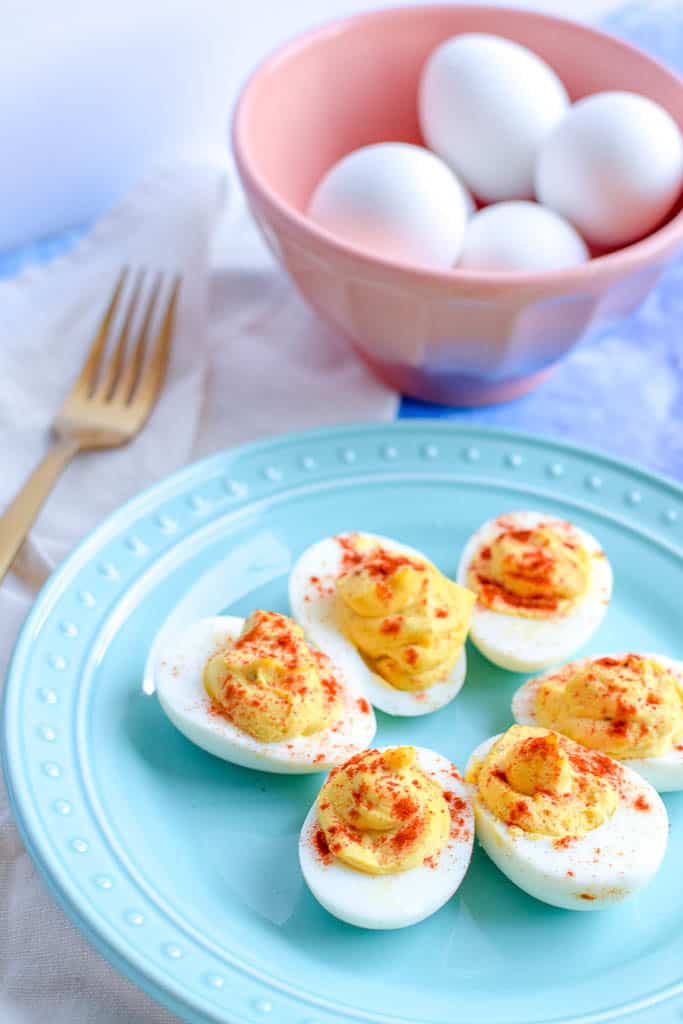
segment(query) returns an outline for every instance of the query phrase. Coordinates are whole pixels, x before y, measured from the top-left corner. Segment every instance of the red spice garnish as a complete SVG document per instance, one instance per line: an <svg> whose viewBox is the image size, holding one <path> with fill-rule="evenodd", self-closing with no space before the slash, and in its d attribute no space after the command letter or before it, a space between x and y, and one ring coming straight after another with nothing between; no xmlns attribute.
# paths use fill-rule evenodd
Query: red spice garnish
<svg viewBox="0 0 683 1024"><path fill-rule="evenodd" d="M614 783L620 782L624 776L620 765L604 754L574 745L566 747L571 764L579 774L587 773L607 779Z"/></svg>
<svg viewBox="0 0 683 1024"><path fill-rule="evenodd" d="M325 760L325 756L323 753L319 753L313 760L313 763L316 764L323 763L321 762Z"/></svg>
<svg viewBox="0 0 683 1024"><path fill-rule="evenodd" d="M582 893L578 895L580 899L591 901L595 900L596 898L595 896L587 893Z"/></svg>
<svg viewBox="0 0 683 1024"><path fill-rule="evenodd" d="M638 811L646 812L650 810L651 806L641 793L634 801L634 806Z"/></svg>
<svg viewBox="0 0 683 1024"><path fill-rule="evenodd" d="M333 677L321 678L321 686L325 693L327 700L331 702L337 699L340 691L340 686L337 680Z"/></svg>
<svg viewBox="0 0 683 1024"><path fill-rule="evenodd" d="M416 813L418 806L410 797L404 796L393 801L392 811L396 818L402 821L406 820Z"/></svg>
<svg viewBox="0 0 683 1024"><path fill-rule="evenodd" d="M510 818L512 824L521 817L528 813L529 809L528 802L519 799L510 810Z"/></svg>
<svg viewBox="0 0 683 1024"><path fill-rule="evenodd" d="M323 863L331 863L330 849L325 835L322 829L318 827L313 834L313 843L318 854Z"/></svg>
<svg viewBox="0 0 683 1024"><path fill-rule="evenodd" d="M357 548L357 533L346 536L338 536L336 539L343 551L341 569L342 575L359 566L373 577L385 579L402 567L409 566L418 571L425 571L425 565L402 553L390 551L381 546L372 548L364 552Z"/></svg>
<svg viewBox="0 0 683 1024"><path fill-rule="evenodd" d="M418 652L415 647L406 647L404 651L404 657L407 663L412 666L416 664L418 657Z"/></svg>
<svg viewBox="0 0 683 1024"><path fill-rule="evenodd" d="M435 618L447 618L449 613L448 608L440 608L435 610Z"/></svg>
<svg viewBox="0 0 683 1024"><path fill-rule="evenodd" d="M362 713L366 714L370 713L370 703L364 698L362 697L357 699L357 705L359 709Z"/></svg>
<svg viewBox="0 0 683 1024"><path fill-rule="evenodd" d="M404 617L399 615L394 617L388 617L383 620L380 628L380 632L385 635L396 635L400 633L404 621Z"/></svg>
<svg viewBox="0 0 683 1024"><path fill-rule="evenodd" d="M421 815L417 815L405 827L396 832L390 841L392 846L399 851L413 845L423 830L425 824L424 819Z"/></svg>
<svg viewBox="0 0 683 1024"><path fill-rule="evenodd" d="M452 791L448 790L444 790L443 795L448 805L452 817L460 816L467 809L467 802L462 798L458 796Z"/></svg>
<svg viewBox="0 0 683 1024"><path fill-rule="evenodd" d="M567 870L566 875L569 877L574 877L575 873L573 870Z"/></svg>
<svg viewBox="0 0 683 1024"><path fill-rule="evenodd" d="M570 847L572 843L576 841L576 837L571 835L567 835L557 839L553 841L553 846L558 849L566 849Z"/></svg>

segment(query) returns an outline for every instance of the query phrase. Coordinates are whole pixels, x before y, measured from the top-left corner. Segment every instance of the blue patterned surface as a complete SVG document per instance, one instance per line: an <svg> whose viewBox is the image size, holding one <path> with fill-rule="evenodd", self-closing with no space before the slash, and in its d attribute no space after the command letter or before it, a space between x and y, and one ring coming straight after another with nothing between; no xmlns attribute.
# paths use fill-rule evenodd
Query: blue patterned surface
<svg viewBox="0 0 683 1024"><path fill-rule="evenodd" d="M345 926L322 910L303 884L297 861L298 831L322 781L320 776L275 776L236 768L199 750L176 732L141 683L150 640L188 589L220 575L220 588L212 590L213 611L243 616L257 606L287 611L287 571L307 544L355 524L416 546L452 575L465 540L478 523L508 507L538 506L578 523L599 537L615 570L615 593L606 618L585 653L633 647L683 657L678 595L683 588L683 488L587 451L529 437L443 423L407 422L286 437L214 456L158 484L109 517L49 579L23 630L6 684L2 741L5 773L21 834L57 898L94 944L125 974L193 1024L562 1024L597 1024L625 1018L643 1024L680 1024L683 1010L683 887L683 793L665 794L672 826L669 850L660 872L647 890L600 914L559 911L529 898L499 873L479 848L457 896L425 923L397 932L368 932ZM414 742L438 750L461 766L479 742L510 724L510 699L521 677L495 668L471 648L466 683L455 704L415 721L378 715L378 744Z"/></svg>
<svg viewBox="0 0 683 1024"><path fill-rule="evenodd" d="M652 469L683 480L683 258L673 265L639 312L621 328L590 339L571 354L547 383L535 392L511 404L479 410L454 410L405 398L399 411L400 418L441 417L463 422L510 427L593 445L613 454L633 459ZM622 8L605 21L606 28L636 44L683 72L683 2L679 0L642 0ZM78 231L0 257L0 277L13 275L20 267L38 261L45 261L66 250L83 231Z"/></svg>

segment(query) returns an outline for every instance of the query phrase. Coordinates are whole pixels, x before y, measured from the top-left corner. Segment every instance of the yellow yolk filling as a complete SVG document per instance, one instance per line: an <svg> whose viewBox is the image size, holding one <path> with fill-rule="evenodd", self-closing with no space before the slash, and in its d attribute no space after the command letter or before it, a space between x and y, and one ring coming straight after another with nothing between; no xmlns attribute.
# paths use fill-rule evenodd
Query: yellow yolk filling
<svg viewBox="0 0 683 1024"><path fill-rule="evenodd" d="M336 582L336 614L340 629L359 651L371 669L396 689L412 691L422 690L446 678L460 656L469 626L474 594L443 576L432 563L392 552L359 538L345 539L345 567Z"/></svg>
<svg viewBox="0 0 683 1024"><path fill-rule="evenodd" d="M620 759L656 757L666 753L683 735L683 692L676 678L654 659L630 654L618 659L608 657L592 660L577 671L560 671L540 684L536 699L536 718L541 725L557 730L586 746Z"/></svg>
<svg viewBox="0 0 683 1024"><path fill-rule="evenodd" d="M238 640L211 656L205 667L203 678L204 686L216 709L242 730L261 742L274 742L312 734L325 729L339 717L340 689L327 658L304 642L302 629L285 616L272 612L256 611L246 621Z"/></svg>
<svg viewBox="0 0 683 1024"><path fill-rule="evenodd" d="M480 603L498 612L525 617L539 618L567 614L578 600L587 592L590 582L591 558L589 552L547 523L534 529L505 529L488 545L483 545L476 554L468 570L468 584L475 592Z"/></svg>
<svg viewBox="0 0 683 1024"><path fill-rule="evenodd" d="M450 831L450 811L442 788L422 771L416 762L414 747L406 746L385 751L367 750L331 772L319 795L317 806L318 822L331 853L349 867L368 874L377 875L401 872L420 865L428 858L438 855L447 843Z"/></svg>
<svg viewBox="0 0 683 1024"><path fill-rule="evenodd" d="M475 764L468 775L468 780L476 785L480 799L492 814L507 825L529 833L556 837L579 836L599 826L615 812L619 797L620 767L604 755L583 748L568 738L548 730L515 725L498 739L482 762Z"/></svg>

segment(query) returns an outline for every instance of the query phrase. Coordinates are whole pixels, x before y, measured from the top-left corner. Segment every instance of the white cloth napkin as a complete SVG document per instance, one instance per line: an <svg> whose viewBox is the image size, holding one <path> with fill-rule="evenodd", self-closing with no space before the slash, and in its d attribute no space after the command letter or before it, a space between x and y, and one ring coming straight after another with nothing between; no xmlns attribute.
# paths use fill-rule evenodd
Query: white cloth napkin
<svg viewBox="0 0 683 1024"><path fill-rule="evenodd" d="M190 166L165 173L143 186L101 222L73 252L47 267L30 270L0 288L0 510L6 505L46 449L49 425L77 370L122 264L181 270L183 283L172 362L162 397L143 433L125 449L81 456L67 470L43 510L16 569L0 589L0 679L4 673L17 632L39 584L82 535L129 496L195 457L248 440L330 422L392 418L398 397L375 380L342 341L313 317L273 262L252 225L232 170ZM0 1023L18 1024L136 1024L176 1020L111 969L84 940L53 903L21 845L0 786Z"/></svg>

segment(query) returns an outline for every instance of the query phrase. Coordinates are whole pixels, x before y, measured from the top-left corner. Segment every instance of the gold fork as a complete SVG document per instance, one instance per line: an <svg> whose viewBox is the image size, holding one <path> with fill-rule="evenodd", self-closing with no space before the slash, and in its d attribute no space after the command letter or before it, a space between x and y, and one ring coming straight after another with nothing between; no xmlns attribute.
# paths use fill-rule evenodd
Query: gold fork
<svg viewBox="0 0 683 1024"><path fill-rule="evenodd" d="M170 353L181 277L174 277L169 294L157 316L159 326L150 346L149 338L164 277L161 273L157 275L141 314L141 325L132 338L136 310L141 299L145 271L137 271L131 297L121 311L122 323L110 357L106 357L107 344L129 272L126 267L121 274L79 376L52 425L53 445L0 520L0 583L8 571L50 491L68 463L79 451L118 447L131 441L138 433L151 413L162 386Z"/></svg>

